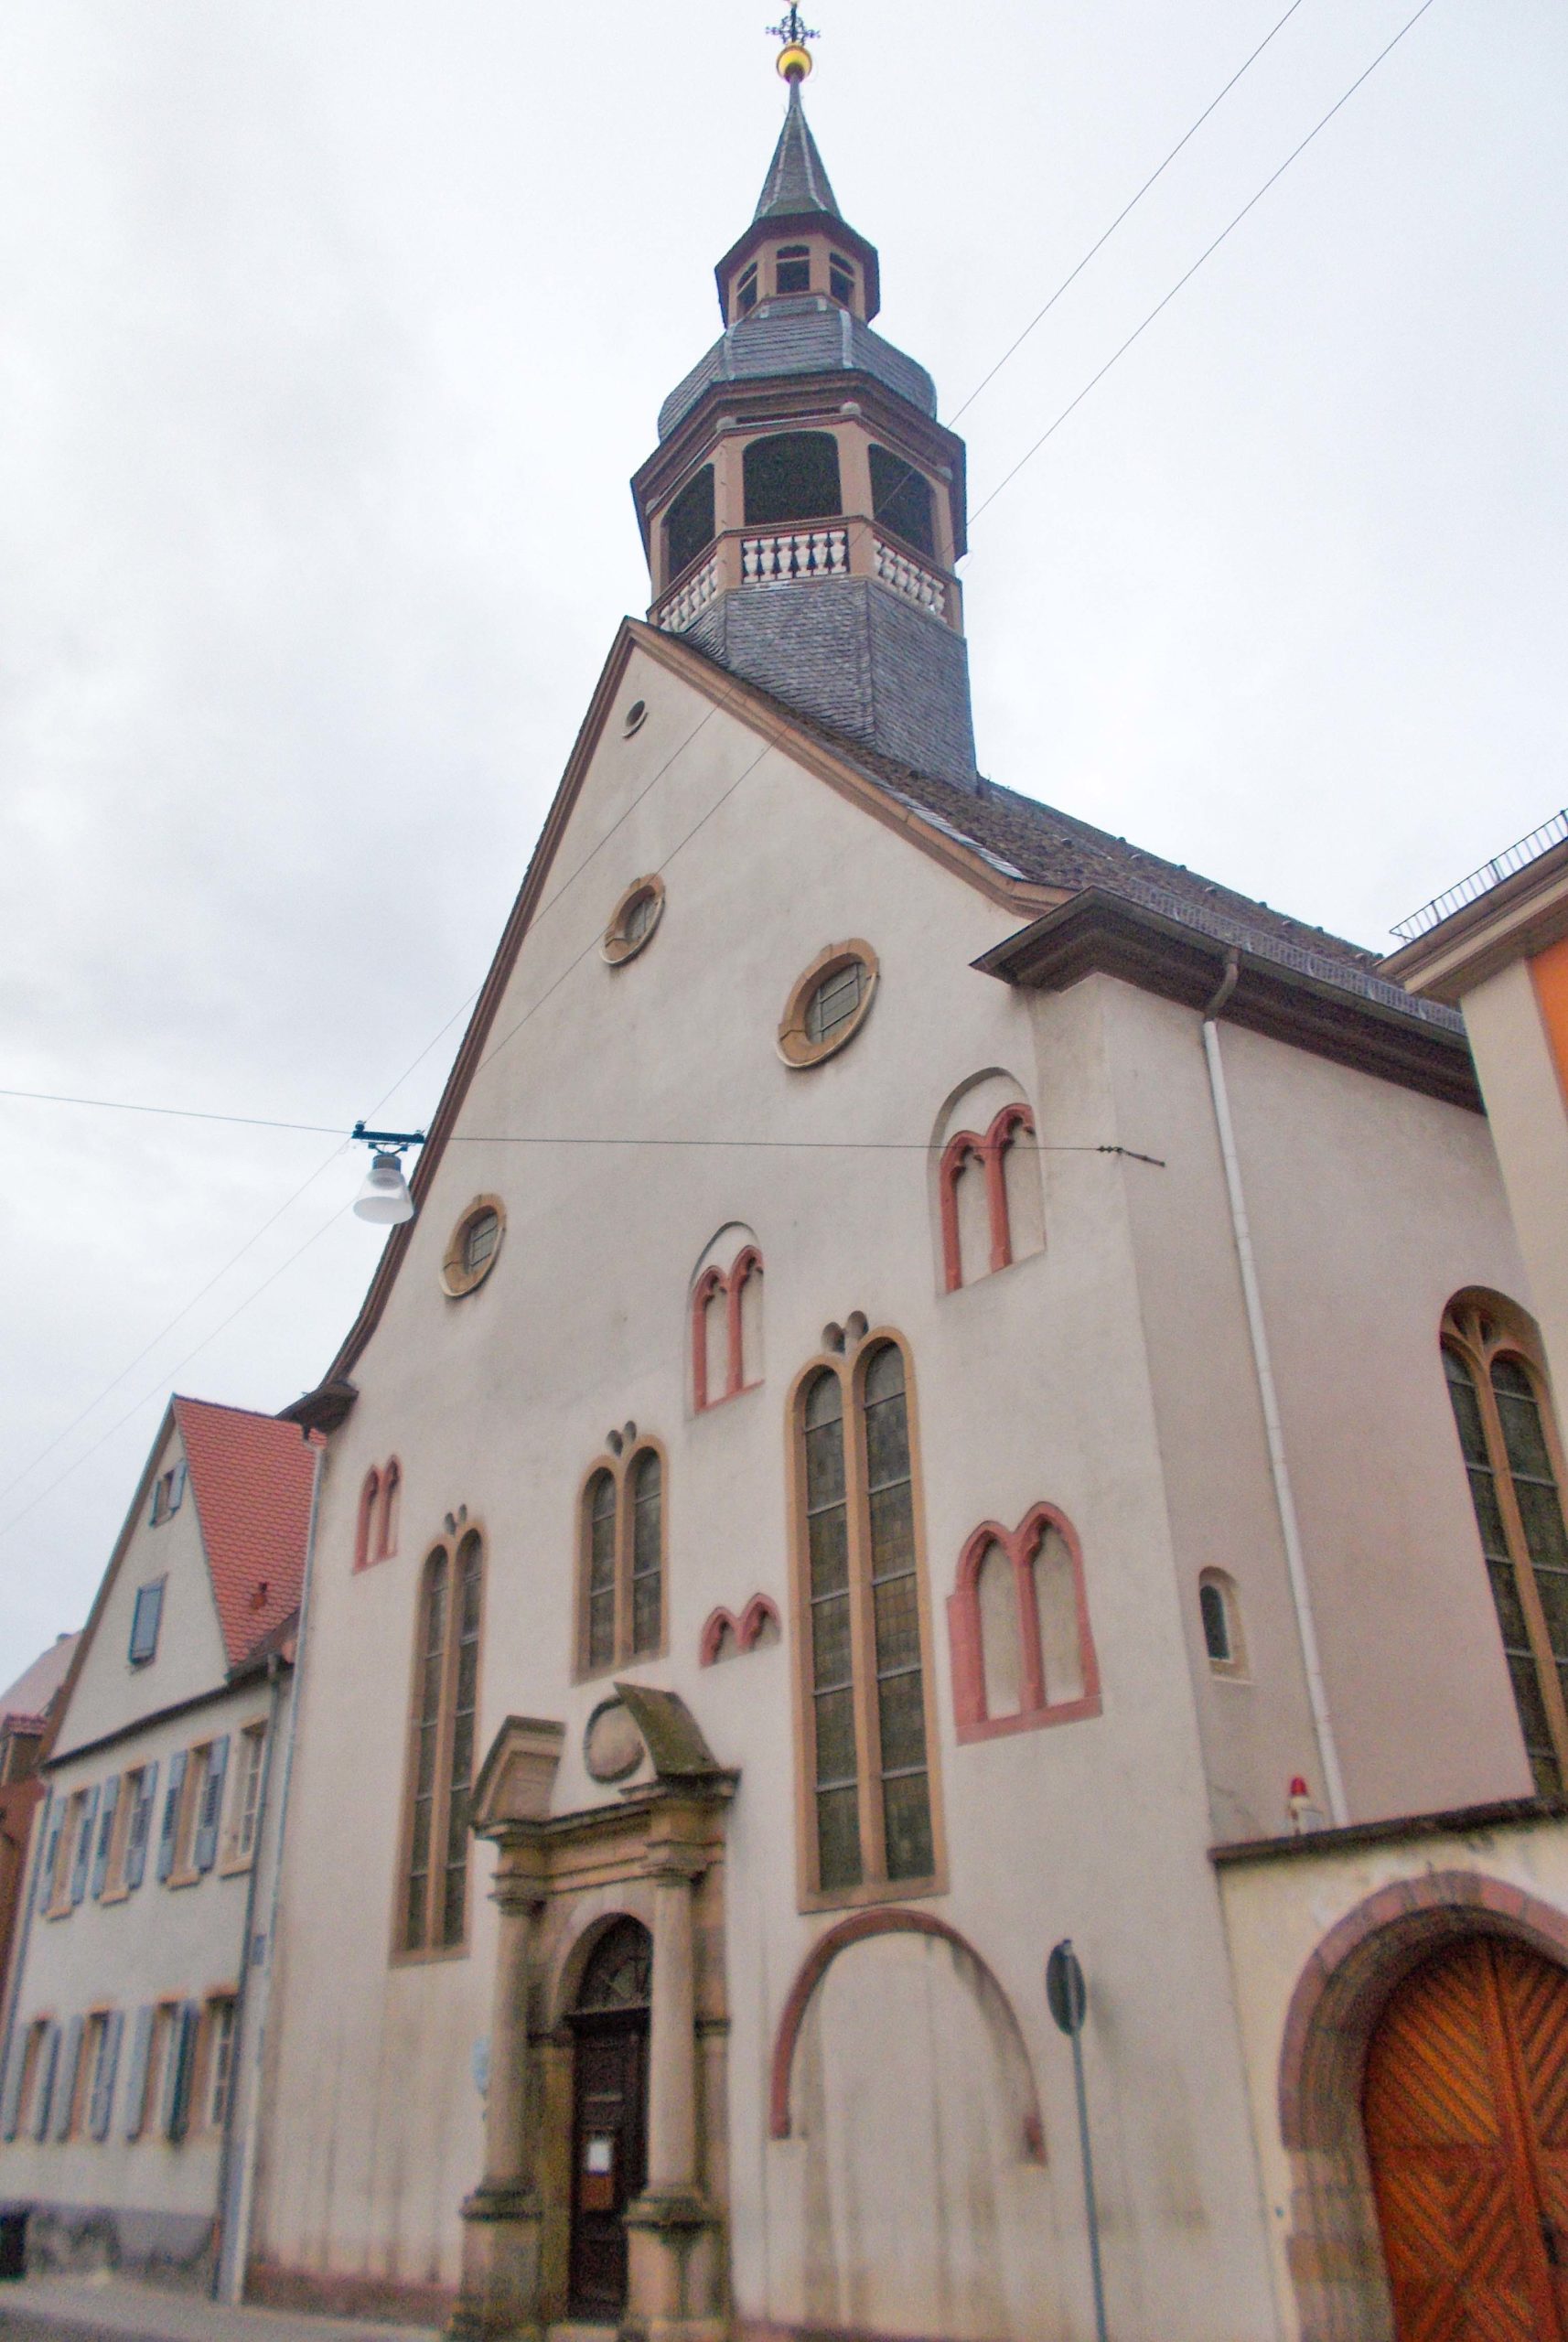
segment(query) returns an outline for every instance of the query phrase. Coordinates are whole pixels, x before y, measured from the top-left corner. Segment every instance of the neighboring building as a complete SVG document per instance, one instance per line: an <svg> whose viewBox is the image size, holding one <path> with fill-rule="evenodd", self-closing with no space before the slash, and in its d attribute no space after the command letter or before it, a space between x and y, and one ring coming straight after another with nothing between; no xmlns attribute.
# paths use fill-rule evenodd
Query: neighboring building
<svg viewBox="0 0 1568 2342"><path fill-rule="evenodd" d="M1462 1009L1545 1343L1559 1388L1568 1385L1568 811L1561 813L1401 924L1403 946L1385 964L1385 972L1412 993Z"/></svg>
<svg viewBox="0 0 1568 2342"><path fill-rule="evenodd" d="M1493 1504L1563 1540L1556 1438L1526 1281L1459 1017L1383 980L1373 957L977 775L958 589L964 467L923 371L875 334L877 254L841 217L794 87L757 218L718 267L725 336L669 402L636 487L655 602L618 634L413 1180L419 1215L393 1233L350 1337L296 1417L326 1434L248 2276L263 2299L455 2319L455 2333L531 2337L567 2318L668 2342L858 2334L1075 2342L1093 2330L1070 2057L1042 1992L1048 1949L1070 1936L1090 1979L1086 2051L1112 2332L1122 2342L1481 2333L1562 2338L1553 2273L1560 2074L1568 1895L1554 1646L1520 1625L1556 1596L1546 1543L1494 1544ZM1476 1377L1505 1392L1514 1446L1474 1454Z"/></svg>
<svg viewBox="0 0 1568 2342"><path fill-rule="evenodd" d="M222 2205L236 2198L244 2178L235 2083L249 1978L268 1921L257 1891L269 1856L268 1815L313 1506L316 1451L293 1423L184 1398L172 1401L56 1703L27 1920L19 1935L0 2093L0 2199L27 2209L30 2269L108 2265L198 2287L214 2279Z"/></svg>
<svg viewBox="0 0 1568 2342"><path fill-rule="evenodd" d="M38 1767L55 1699L63 1682L79 1637L64 1632L0 1698L0 2012L5 2007L11 1951L22 1895L33 1815L43 1792Z"/></svg>

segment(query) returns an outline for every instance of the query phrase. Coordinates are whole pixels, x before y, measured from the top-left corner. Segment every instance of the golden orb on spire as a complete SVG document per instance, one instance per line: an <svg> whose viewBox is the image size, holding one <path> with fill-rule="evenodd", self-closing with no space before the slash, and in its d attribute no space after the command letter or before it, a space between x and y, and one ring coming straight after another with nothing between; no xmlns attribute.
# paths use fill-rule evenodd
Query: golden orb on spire
<svg viewBox="0 0 1568 2342"><path fill-rule="evenodd" d="M780 23L767 29L782 43L776 63L778 72L794 89L811 72L813 61L808 45L819 36L803 23L799 5L791 5Z"/></svg>

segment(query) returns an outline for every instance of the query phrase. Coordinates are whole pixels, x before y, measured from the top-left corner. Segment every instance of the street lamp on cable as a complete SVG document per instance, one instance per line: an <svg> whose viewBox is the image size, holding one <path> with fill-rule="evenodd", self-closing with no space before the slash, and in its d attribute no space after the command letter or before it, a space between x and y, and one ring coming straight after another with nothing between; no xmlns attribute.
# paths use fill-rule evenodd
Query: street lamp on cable
<svg viewBox="0 0 1568 2342"><path fill-rule="evenodd" d="M424 1133L399 1133L369 1130L362 1121L356 1123L352 1137L372 1147L372 1161L363 1186L352 1207L354 1213L371 1223L395 1226L413 1219L416 1209L399 1159L407 1148L425 1144Z"/></svg>

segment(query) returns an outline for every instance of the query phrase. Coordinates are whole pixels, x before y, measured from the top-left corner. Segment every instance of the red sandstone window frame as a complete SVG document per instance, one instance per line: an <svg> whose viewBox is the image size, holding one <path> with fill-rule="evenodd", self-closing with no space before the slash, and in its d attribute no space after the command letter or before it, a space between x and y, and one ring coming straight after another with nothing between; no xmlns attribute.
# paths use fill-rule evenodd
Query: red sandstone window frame
<svg viewBox="0 0 1568 2342"><path fill-rule="evenodd" d="M362 1481L356 1521L353 1570L357 1574L382 1561L395 1556L398 1547L403 1467L395 1454L381 1466L371 1466Z"/></svg>
<svg viewBox="0 0 1568 2342"><path fill-rule="evenodd" d="M624 1667L638 1665L667 1655L669 1630L669 1456L663 1442L651 1434L640 1434L618 1454L607 1451L597 1456L580 1480L575 1505L576 1558L573 1681L599 1680ZM656 1638L639 1647L636 1642L634 1607L636 1519L633 1488L643 1458L654 1458L660 1475L659 1574L659 1625ZM589 1580L593 1552L592 1495L601 1476L608 1477L614 1491L614 1628L612 1654L607 1659L589 1660Z"/></svg>
<svg viewBox="0 0 1568 2342"><path fill-rule="evenodd" d="M699 1642L699 1665L705 1668L729 1658L746 1655L757 1648L769 1624L776 1629L776 1639L782 1639L782 1623L777 1605L767 1595L757 1594L737 1617L725 1607L716 1607L705 1621ZM734 1649L726 1653L724 1647L726 1637L733 1641Z"/></svg>
<svg viewBox="0 0 1568 2342"><path fill-rule="evenodd" d="M689 1320L694 1413L702 1413L759 1386L761 1376L746 1379L743 1319L744 1287L752 1276L765 1276L763 1256L757 1245L748 1243L740 1251L726 1272L712 1265L703 1271L693 1289ZM726 1357L725 1388L715 1392L709 1390L707 1312L714 1296L722 1292L725 1297Z"/></svg>
<svg viewBox="0 0 1568 2342"><path fill-rule="evenodd" d="M956 1738L962 1744L1078 1721L1102 1714L1101 1679L1090 1622L1081 1543L1069 1517L1056 1506L1042 1502L1032 1506L1014 1531L993 1520L982 1523L964 1542L948 1606ZM1051 1702L1045 1680L1042 1639L1034 1571L1035 1557L1043 1536L1053 1528L1061 1536L1073 1570L1082 1692L1069 1701ZM1000 1548L1011 1564L1018 1609L1021 1696L1018 1709L993 1717L987 1698L979 1602L979 1572L991 1548Z"/></svg>
<svg viewBox="0 0 1568 2342"><path fill-rule="evenodd" d="M981 1162L985 1182L990 1233L989 1274L1014 1265L1013 1236L1006 1187L1005 1153L1023 1132L1035 1140L1037 1131L1032 1109L1024 1101L1013 1100L1001 1108L983 1134L962 1129L950 1139L942 1154L939 1173L943 1262L944 1290L950 1294L965 1285L957 1190L959 1178L972 1157Z"/></svg>
<svg viewBox="0 0 1568 2342"><path fill-rule="evenodd" d="M458 1599L462 1589L461 1563L470 1550L477 1555L478 1592L473 1726L467 1782L457 1793L470 1798L478 1769L480 1695L484 1654L489 1542L483 1523L471 1520L431 1546L418 1576L405 1739L404 1786L392 1917L392 1965L409 1965L466 1956L470 1947L472 1842L466 1833L461 1933L448 1941L444 1931L453 1783L454 1746L464 1636ZM409 1941L409 1901L412 1884L421 1733L427 1727L424 1667L428 1655L430 1596L438 1563L444 1567L444 1611L437 1692L430 1725L435 1736L424 1910L417 1942Z"/></svg>
<svg viewBox="0 0 1568 2342"><path fill-rule="evenodd" d="M948 1871L925 1521L925 1499L916 1378L909 1345L900 1332L886 1327L868 1329L844 1352L826 1351L811 1359L795 1377L787 1402L791 1458L789 1493L794 1655L798 1901L801 1911L844 1909L925 1897L948 1892ZM903 1366L913 1527L915 1595L919 1643L932 1869L922 1878L888 1878L882 1810L865 1392L866 1376L878 1353L890 1347L899 1351ZM805 1434L807 1395L824 1370L836 1375L842 1387L858 1809L863 1877L857 1885L823 1888L820 1879L811 1568Z"/></svg>

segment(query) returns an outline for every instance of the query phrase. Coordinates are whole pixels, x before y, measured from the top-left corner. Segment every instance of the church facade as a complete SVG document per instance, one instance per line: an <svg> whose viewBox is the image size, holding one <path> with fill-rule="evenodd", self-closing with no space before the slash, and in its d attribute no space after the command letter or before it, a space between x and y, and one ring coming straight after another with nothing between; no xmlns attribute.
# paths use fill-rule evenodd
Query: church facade
<svg viewBox="0 0 1568 2342"><path fill-rule="evenodd" d="M1408 2145L1426 2030L1397 1996L1432 1982L1556 2011L1568 1930L1556 1434L1520 1259L1460 1019L1380 977L1373 958L980 777L962 634L963 457L922 370L876 333L879 256L843 219L803 116L799 70L757 218L718 266L723 337L668 401L636 490L653 604L618 631L417 1169L417 1218L393 1232L357 1326L295 1419L324 1434L247 2258L256 2298L446 2319L471 2337L618 2326L659 2342L843 2334L1068 2342L1095 2332L1071 2051L1047 2012L1046 1956L1070 1938L1089 1982L1084 2050L1109 2330L1124 2342L1406 2334L1475 2272L1428 2250ZM1563 2313L1521 2181L1485 2166L1519 2238L1493 2290L1521 2337ZM1530 2186L1556 2185L1543 2113Z"/></svg>

